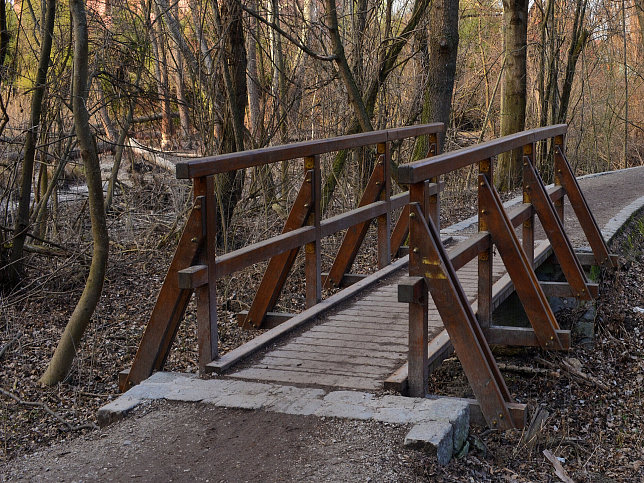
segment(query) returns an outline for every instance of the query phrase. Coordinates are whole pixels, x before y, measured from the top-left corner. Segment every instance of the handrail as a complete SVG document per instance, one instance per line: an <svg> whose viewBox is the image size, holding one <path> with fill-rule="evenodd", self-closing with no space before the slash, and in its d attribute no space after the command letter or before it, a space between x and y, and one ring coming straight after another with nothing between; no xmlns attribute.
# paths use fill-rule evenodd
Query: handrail
<svg viewBox="0 0 644 483"><path fill-rule="evenodd" d="M484 160L505 152L520 148L528 144L540 141L557 136L565 135L567 131L567 124L559 124L551 126L537 128L491 140L486 142L417 161L398 168L398 174L399 182L403 184L413 184Z"/></svg>
<svg viewBox="0 0 644 483"><path fill-rule="evenodd" d="M287 160L354 148L428 134L443 132L444 128L443 122L426 124L347 135L327 139L303 141L279 146L274 146L251 150L206 157L176 163L176 178L181 179L188 179L202 177L230 171L264 165Z"/></svg>

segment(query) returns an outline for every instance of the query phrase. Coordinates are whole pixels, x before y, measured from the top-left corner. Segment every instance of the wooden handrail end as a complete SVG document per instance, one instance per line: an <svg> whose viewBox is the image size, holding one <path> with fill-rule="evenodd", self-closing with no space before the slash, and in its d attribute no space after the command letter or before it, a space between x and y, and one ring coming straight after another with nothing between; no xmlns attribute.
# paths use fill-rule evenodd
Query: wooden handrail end
<svg viewBox="0 0 644 483"><path fill-rule="evenodd" d="M206 285L208 282L208 267L205 265L195 265L179 271L177 272L178 280L178 287L181 289L194 289Z"/></svg>
<svg viewBox="0 0 644 483"><path fill-rule="evenodd" d="M398 284L398 301L404 303L421 303L427 295L427 288L424 277L403 277Z"/></svg>

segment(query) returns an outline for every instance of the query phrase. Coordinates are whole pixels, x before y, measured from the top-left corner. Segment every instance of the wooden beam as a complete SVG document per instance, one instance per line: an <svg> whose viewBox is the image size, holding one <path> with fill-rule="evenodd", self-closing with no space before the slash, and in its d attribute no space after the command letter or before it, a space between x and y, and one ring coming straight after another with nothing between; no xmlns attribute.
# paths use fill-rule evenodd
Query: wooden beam
<svg viewBox="0 0 644 483"><path fill-rule="evenodd" d="M265 316L264 321L262 325L262 329L271 329L278 326L296 316L298 314L290 313L267 312ZM236 318L238 325L245 329L251 329L251 327L244 327L244 322L247 316L248 311L241 311L236 314Z"/></svg>
<svg viewBox="0 0 644 483"><path fill-rule="evenodd" d="M532 347L540 347L540 343L533 329L531 328L502 326L493 326L486 328L482 328L489 345ZM561 342L561 346L556 349L560 350L569 350L571 343L570 330L556 330L557 336Z"/></svg>
<svg viewBox="0 0 644 483"><path fill-rule="evenodd" d="M208 284L208 267L205 265L194 265L187 268L177 271L178 281L178 287L181 289L186 289L193 290L204 285Z"/></svg>
<svg viewBox="0 0 644 483"><path fill-rule="evenodd" d="M592 252L583 252L577 251L575 253L581 265L585 267L598 266L595 256ZM618 265L619 255L615 254L608 254L614 267Z"/></svg>
<svg viewBox="0 0 644 483"><path fill-rule="evenodd" d="M578 294L573 289L567 282L547 282L541 281L540 284L545 295L551 297L573 297L577 298ZM599 288L599 284L589 283L586 285L592 298L598 298L599 294L598 292Z"/></svg>

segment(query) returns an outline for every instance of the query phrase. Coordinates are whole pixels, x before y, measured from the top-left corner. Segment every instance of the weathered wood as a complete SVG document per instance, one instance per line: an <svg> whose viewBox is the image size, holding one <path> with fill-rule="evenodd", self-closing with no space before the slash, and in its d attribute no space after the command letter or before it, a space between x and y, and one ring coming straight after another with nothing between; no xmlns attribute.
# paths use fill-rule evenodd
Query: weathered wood
<svg viewBox="0 0 644 483"><path fill-rule="evenodd" d="M348 362L314 361L306 359L283 358L270 354L263 358L254 365L254 367L270 369L281 368L288 368L302 371L321 372L328 374L345 375L353 376L356 374L362 374L371 377L376 377L380 379L389 372L388 368L366 364L358 364L354 362Z"/></svg>
<svg viewBox="0 0 644 483"><path fill-rule="evenodd" d="M239 264L259 261L257 255L261 254L263 259L272 257L264 274L253 301L244 325L251 324L256 327L261 327L265 314L275 306L301 245L315 241L319 234L315 227L303 227L313 208L312 202L315 190L314 169L306 169L305 178L282 231L282 235L244 248L256 247L263 243L262 251L253 249L242 253L243 249L228 254L232 261L233 254L237 253L242 256L235 257L238 261L235 270ZM222 262L227 256L221 256L219 262L218 273L222 276L225 271ZM286 239L292 242L286 247ZM307 240L302 244L303 238ZM270 246L274 250L269 250ZM256 255L255 260L252 255Z"/></svg>
<svg viewBox="0 0 644 483"><path fill-rule="evenodd" d="M436 176L462 168L485 159L491 158L501 153L522 147L526 144L539 141L566 133L568 125L560 124L525 131L446 153L405 165L399 166L398 171L399 182L403 184L412 184L424 181Z"/></svg>
<svg viewBox="0 0 644 483"><path fill-rule="evenodd" d="M271 351L269 355L286 359L302 359L314 361L324 361L340 363L360 364L384 367L388 369L393 362L389 359L385 359L378 357L368 357L358 356L351 354L334 354L292 350L288 345L283 348Z"/></svg>
<svg viewBox="0 0 644 483"><path fill-rule="evenodd" d="M477 296L478 304L476 314L480 327L489 327L492 321L492 299L493 277L493 246L489 242L484 249L480 250L478 254L477 291ZM486 204L486 199L481 196L481 192L484 188L479 183L478 208L478 227L479 235L484 234L488 235L488 221L489 211L494 208ZM480 177L485 177L489 183L493 183L493 164L491 159L485 159L478 163Z"/></svg>
<svg viewBox="0 0 644 483"><path fill-rule="evenodd" d="M370 220L349 227L343 238L341 245L338 251L328 275L324 283L327 288L339 286L343 276L346 272L350 270L369 228ZM384 156L380 156L376 164L359 202L358 208L364 207L376 202L379 198L381 193L385 187L385 179ZM381 201L383 208L382 212L378 217L385 216L388 211L386 201Z"/></svg>
<svg viewBox="0 0 644 483"><path fill-rule="evenodd" d="M273 163L282 161L349 149L417 136L434 132L442 132L444 128L442 123L428 124L362 133L325 139L306 141L279 146L275 146L214 156L205 157L177 163L176 170L177 179L188 179Z"/></svg>
<svg viewBox="0 0 644 483"><path fill-rule="evenodd" d="M563 348L556 332L559 327L545 296L539 285L532 263L529 263L516 235L508 217L503 208L499 196L494 187L490 185L484 176L479 176L479 186L483 188L480 194L490 208L488 220L490 231L501 256L532 326L543 348L560 350Z"/></svg>
<svg viewBox="0 0 644 483"><path fill-rule="evenodd" d="M555 141L555 169L560 181L566 192L575 213L577 217L595 256L598 265L614 266L607 247L597 223L589 208L584 196L575 177L563 151L563 140Z"/></svg>
<svg viewBox="0 0 644 483"><path fill-rule="evenodd" d="M252 367L253 368L244 369L235 373L234 377L244 379L280 382L293 383L311 386L350 387L360 390L375 390L381 388L382 382L377 378L372 378L355 376L330 374L323 372L312 373L308 371L284 370L265 369Z"/></svg>
<svg viewBox="0 0 644 483"><path fill-rule="evenodd" d="M512 399L465 295L447 254L441 243L439 234L431 221L426 222L419 204L411 202L410 207L410 214L416 214L410 220L410 245L419 250L417 254L413 249L410 255L410 267L415 266L422 267L422 275L425 277L435 303L474 393L481 405L489 426L507 429L515 427L506 406ZM408 382L411 393L413 375L410 369Z"/></svg>
<svg viewBox="0 0 644 483"><path fill-rule="evenodd" d="M542 180L535 170L531 158L527 157L524 160L524 174L526 187L545 232L550 241L557 259L567 280L576 292L576 296L587 301L592 298L587 287L587 280L582 267L575 255L573 247L565 232L561 221L556 213L554 205L546 193Z"/></svg>
<svg viewBox="0 0 644 483"><path fill-rule="evenodd" d="M196 265L177 271L178 281L178 287L181 289L195 289L204 285L208 284L208 269L206 265Z"/></svg>
<svg viewBox="0 0 644 483"><path fill-rule="evenodd" d="M372 220L377 217L383 214L387 211L387 206L385 202L375 202L363 207L357 208L348 212L325 219L321 223L321 236L324 237L334 234L338 232Z"/></svg>
<svg viewBox="0 0 644 483"><path fill-rule="evenodd" d="M581 265L585 267L596 266L597 262L593 253L591 252L581 252L577 251L575 253ZM611 263L615 266L617 266L619 262L619 255L615 254L609 254L610 260L611 258Z"/></svg>
<svg viewBox="0 0 644 483"><path fill-rule="evenodd" d="M289 313L267 312L264 318L264 321L261 327L265 329L270 329L276 327L282 323L286 322L297 315L293 313ZM239 326L244 327L244 323L246 319L248 311L241 311L236 314L236 319Z"/></svg>
<svg viewBox="0 0 644 483"><path fill-rule="evenodd" d="M532 204L532 185L533 179L529 176L532 165L532 161L534 154L534 143L530 143L523 146L523 155L524 159L523 168L523 175L522 179L523 183L523 204ZM529 217L522 224L522 246L528 262L532 267L534 260L534 232L535 210L530 210Z"/></svg>
<svg viewBox="0 0 644 483"><path fill-rule="evenodd" d="M121 391L128 389L131 385L139 383L150 376L154 371L162 367L172 343L179 323L185 311L191 295L191 291L181 289L178 285L178 271L195 263L203 243L201 224L201 205L203 197L195 199L195 205L189 217L160 291L131 367L123 383L120 387Z"/></svg>
<svg viewBox="0 0 644 483"><path fill-rule="evenodd" d="M377 218L377 246L378 268L382 268L391 262L391 247L390 243L391 225L391 205L390 201L391 193L391 160L390 143L378 143L377 150L380 158L377 162L382 164L383 168L383 190L380 192L379 199L387 204L388 208L386 213Z"/></svg>
<svg viewBox="0 0 644 483"><path fill-rule="evenodd" d="M321 270L321 232L320 228L321 216L321 209L320 205L321 195L321 181L320 160L319 156L305 157L304 161L306 174L311 177L312 188L311 201L311 212L308 217L307 224L315 227L315 237L314 241L305 245L305 305L307 309L322 301L321 289L322 291Z"/></svg>
<svg viewBox="0 0 644 483"><path fill-rule="evenodd" d="M545 295L551 297L577 297L578 293L573 289L569 283L565 282L547 282L541 281L540 284ZM592 298L597 298L599 295L599 284L587 283L586 285L589 293Z"/></svg>
<svg viewBox="0 0 644 483"><path fill-rule="evenodd" d="M539 347L540 343L535 332L532 328L496 326L492 326L483 329L485 335L489 345L517 346L530 347ZM557 329L556 333L562 345L556 349L563 350L569 350L571 342L570 331Z"/></svg>

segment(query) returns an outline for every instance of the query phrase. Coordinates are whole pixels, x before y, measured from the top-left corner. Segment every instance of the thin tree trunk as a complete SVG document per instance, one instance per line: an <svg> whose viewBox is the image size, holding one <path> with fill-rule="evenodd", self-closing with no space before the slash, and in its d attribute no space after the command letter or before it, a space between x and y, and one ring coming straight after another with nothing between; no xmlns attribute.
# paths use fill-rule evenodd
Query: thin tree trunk
<svg viewBox="0 0 644 483"><path fill-rule="evenodd" d="M44 385L53 385L64 380L70 371L78 347L101 295L108 258L109 242L105 217L100 167L95 141L89 128L89 114L86 107L88 98L88 34L84 0L69 0L75 34L73 68L74 68L72 105L75 128L84 165L89 197L89 210L92 228L93 246L93 254L88 276L84 290L67 324L52 358L45 372L39 382Z"/></svg>
<svg viewBox="0 0 644 483"><path fill-rule="evenodd" d="M40 126L43 101L46 90L46 83L52 45L52 39L55 21L56 0L47 0L43 21L42 37L38 68L32 96L30 122L26 135L24 150L25 154L22 167L19 206L14 227L14 237L9 259L10 263L7 268L6 279L11 287L15 285L23 274L23 250L29 226L29 212L31 200L31 188L38 135L38 130Z"/></svg>

